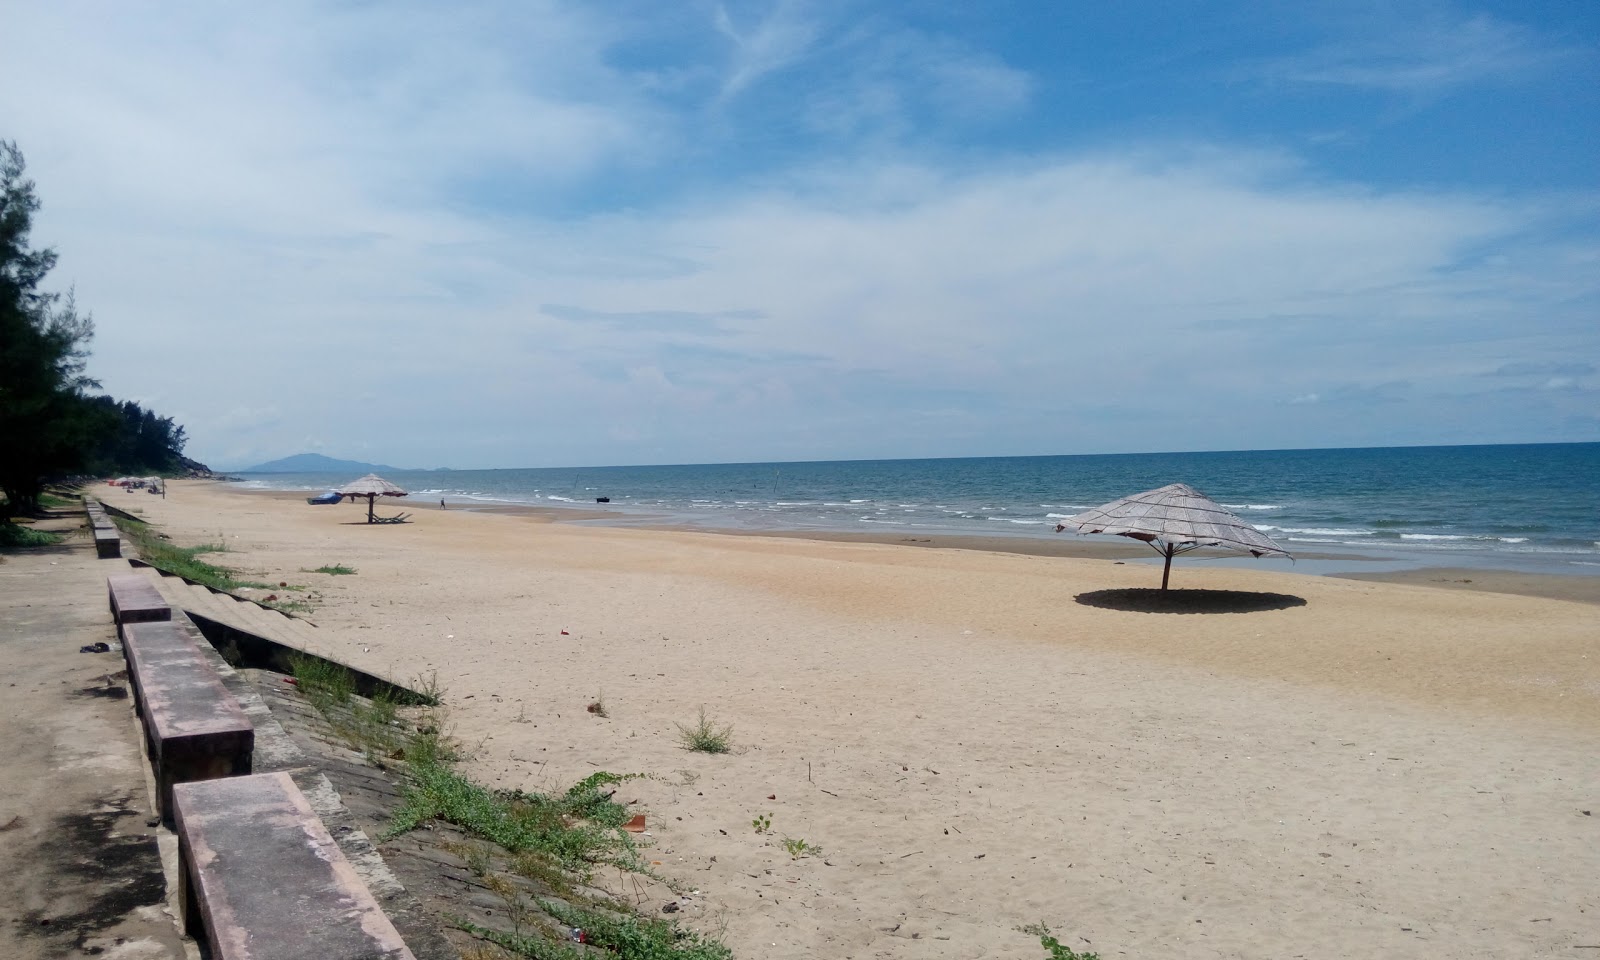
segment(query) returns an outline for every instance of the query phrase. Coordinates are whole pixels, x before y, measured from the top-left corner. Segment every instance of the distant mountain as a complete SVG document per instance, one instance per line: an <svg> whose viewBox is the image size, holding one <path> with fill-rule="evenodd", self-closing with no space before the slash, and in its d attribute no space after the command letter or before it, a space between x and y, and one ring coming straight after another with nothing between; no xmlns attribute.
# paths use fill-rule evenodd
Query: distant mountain
<svg viewBox="0 0 1600 960"><path fill-rule="evenodd" d="M240 473L305 473L350 472L360 473L379 472L394 472L400 469L391 466L354 461L336 459L313 453L303 453L241 469Z"/></svg>

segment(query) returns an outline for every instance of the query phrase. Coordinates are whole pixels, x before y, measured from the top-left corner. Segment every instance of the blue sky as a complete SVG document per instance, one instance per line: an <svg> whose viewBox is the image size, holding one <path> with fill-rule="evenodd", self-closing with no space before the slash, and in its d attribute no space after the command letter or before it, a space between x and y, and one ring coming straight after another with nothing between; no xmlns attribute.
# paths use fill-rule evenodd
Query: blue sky
<svg viewBox="0 0 1600 960"><path fill-rule="evenodd" d="M187 425L193 457L226 468L305 451L412 466L481 467L1600 440L1600 6L1588 3L650 3L64 3L8 11L0 137L19 141L45 204L33 238L62 254L52 284L75 289L99 325L91 368L113 395L139 400Z"/></svg>

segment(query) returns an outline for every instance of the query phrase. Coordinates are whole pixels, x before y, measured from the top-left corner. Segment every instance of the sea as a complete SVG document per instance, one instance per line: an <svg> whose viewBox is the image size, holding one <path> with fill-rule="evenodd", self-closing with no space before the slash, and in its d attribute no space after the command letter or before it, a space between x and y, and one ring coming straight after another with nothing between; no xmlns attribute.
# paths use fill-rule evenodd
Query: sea
<svg viewBox="0 0 1600 960"><path fill-rule="evenodd" d="M1293 553L1304 572L1460 566L1600 576L1600 443L1331 449L505 469L401 470L383 475L421 500L456 504L515 504L608 511L604 524L663 523L715 530L940 534L1033 538L1074 536L1053 531L1059 520L1123 496L1181 481L1219 502ZM343 473L244 474L236 482L247 488L322 491L356 479Z"/></svg>

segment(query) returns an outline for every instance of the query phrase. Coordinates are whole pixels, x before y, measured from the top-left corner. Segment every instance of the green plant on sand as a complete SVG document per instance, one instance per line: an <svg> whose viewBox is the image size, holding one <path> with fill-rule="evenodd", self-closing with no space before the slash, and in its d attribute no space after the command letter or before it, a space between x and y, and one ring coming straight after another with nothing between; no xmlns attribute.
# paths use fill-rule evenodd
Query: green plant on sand
<svg viewBox="0 0 1600 960"><path fill-rule="evenodd" d="M1100 960L1098 953L1080 953L1060 943L1043 922L1017 928L1020 932L1039 937L1041 944L1048 952L1048 960Z"/></svg>
<svg viewBox="0 0 1600 960"><path fill-rule="evenodd" d="M822 853L820 846L813 845L802 839L786 837L782 839L782 844L793 860L797 860L803 857L817 856Z"/></svg>
<svg viewBox="0 0 1600 960"><path fill-rule="evenodd" d="M707 718L703 705L699 711L697 723L693 725L677 724L680 742L686 750L715 754L725 754L731 750L731 736L733 729L731 724L719 727Z"/></svg>
<svg viewBox="0 0 1600 960"><path fill-rule="evenodd" d="M436 818L457 826L471 838L460 849L470 868L505 906L496 912L512 929L492 929L458 918L451 922L507 954L540 960L581 960L596 955L593 946L620 960L731 960L731 952L716 940L679 926L676 921L634 915L628 905L592 888L597 868L609 867L662 880L640 855L634 837L623 828L634 812L612 798L618 785L645 775L596 772L560 793L545 794L516 790L492 790L473 782L453 768L458 758L436 707L401 716L393 700L380 695L368 702L354 693L354 681L346 667L305 655L294 663L297 683L333 729L372 756L376 753L404 764L404 799L383 838L388 840ZM436 677L420 681L414 698L438 705L441 694ZM574 945L569 932L581 927L589 947ZM538 896L536 889L561 897L559 901Z"/></svg>
<svg viewBox="0 0 1600 960"><path fill-rule="evenodd" d="M682 928L669 921L601 908L590 908L541 899L536 903L546 913L570 929L581 930L587 950L571 944L552 944L543 939L505 934L471 924L460 924L461 928L522 956L544 960L580 960L598 955L619 957L625 960L733 960L733 951L713 939Z"/></svg>
<svg viewBox="0 0 1600 960"><path fill-rule="evenodd" d="M238 579L234 571L198 559L200 554L229 551L219 534L217 542L182 548L171 543L144 522L114 516L113 521L126 539L133 544L139 555L144 561L164 572L225 592L233 592L241 588L272 589L270 584Z"/></svg>
<svg viewBox="0 0 1600 960"><path fill-rule="evenodd" d="M262 605L286 614L298 613L307 614L313 612L313 607L310 602L300 599L282 599L276 600L268 599L261 601Z"/></svg>
<svg viewBox="0 0 1600 960"><path fill-rule="evenodd" d="M310 570L306 570L302 569L302 572L308 572L321 573L331 575L353 575L357 572L355 568L339 564L327 565Z"/></svg>
<svg viewBox="0 0 1600 960"><path fill-rule="evenodd" d="M355 681L348 669L338 664L320 657L297 653L290 656L290 666L297 685L313 702L320 710L319 698L328 704L342 705L348 702L355 691Z"/></svg>
<svg viewBox="0 0 1600 960"><path fill-rule="evenodd" d="M28 548L54 545L62 542L63 538L61 534L45 531L36 530L28 526L0 520L0 548Z"/></svg>
<svg viewBox="0 0 1600 960"><path fill-rule="evenodd" d="M765 814L758 814L751 822L754 832L759 835L767 833L771 829L772 820L771 813Z"/></svg>

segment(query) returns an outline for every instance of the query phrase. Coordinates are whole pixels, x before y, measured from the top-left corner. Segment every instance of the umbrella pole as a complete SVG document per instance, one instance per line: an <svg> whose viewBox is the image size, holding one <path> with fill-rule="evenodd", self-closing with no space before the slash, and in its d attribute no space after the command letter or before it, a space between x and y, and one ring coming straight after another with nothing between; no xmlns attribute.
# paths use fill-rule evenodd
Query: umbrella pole
<svg viewBox="0 0 1600 960"><path fill-rule="evenodd" d="M1172 559L1175 551L1175 544L1168 543L1164 551L1165 559L1161 588L1162 592L1168 590L1168 584Z"/></svg>
<svg viewBox="0 0 1600 960"><path fill-rule="evenodd" d="M375 518L374 512L375 496L376 495L368 494L369 502L369 507L368 522L370 523L374 522Z"/></svg>

